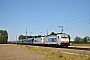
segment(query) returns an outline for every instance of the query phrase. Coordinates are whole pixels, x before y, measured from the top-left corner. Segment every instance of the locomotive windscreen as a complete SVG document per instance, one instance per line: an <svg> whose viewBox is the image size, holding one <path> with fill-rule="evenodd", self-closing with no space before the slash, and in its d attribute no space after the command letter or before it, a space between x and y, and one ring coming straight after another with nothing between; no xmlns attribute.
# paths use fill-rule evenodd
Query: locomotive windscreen
<svg viewBox="0 0 90 60"><path fill-rule="evenodd" d="M68 35L64 34L63 35L62 33L61 38L68 38Z"/></svg>

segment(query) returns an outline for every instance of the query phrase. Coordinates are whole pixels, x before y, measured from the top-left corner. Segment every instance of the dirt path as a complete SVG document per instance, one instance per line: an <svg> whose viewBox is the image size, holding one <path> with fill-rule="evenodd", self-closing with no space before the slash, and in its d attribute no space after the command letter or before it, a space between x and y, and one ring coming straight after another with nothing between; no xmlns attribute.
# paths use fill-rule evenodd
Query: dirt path
<svg viewBox="0 0 90 60"><path fill-rule="evenodd" d="M44 55L32 52L28 50L24 49L20 47L15 46L8 44L0 44L0 60L45 60L45 59Z"/></svg>

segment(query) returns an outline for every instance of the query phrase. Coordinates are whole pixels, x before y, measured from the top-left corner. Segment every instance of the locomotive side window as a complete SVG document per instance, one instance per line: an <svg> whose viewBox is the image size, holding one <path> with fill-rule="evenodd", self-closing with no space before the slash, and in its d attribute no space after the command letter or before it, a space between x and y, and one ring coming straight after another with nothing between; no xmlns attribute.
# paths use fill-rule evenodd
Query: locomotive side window
<svg viewBox="0 0 90 60"><path fill-rule="evenodd" d="M59 40L59 35L58 38Z"/></svg>

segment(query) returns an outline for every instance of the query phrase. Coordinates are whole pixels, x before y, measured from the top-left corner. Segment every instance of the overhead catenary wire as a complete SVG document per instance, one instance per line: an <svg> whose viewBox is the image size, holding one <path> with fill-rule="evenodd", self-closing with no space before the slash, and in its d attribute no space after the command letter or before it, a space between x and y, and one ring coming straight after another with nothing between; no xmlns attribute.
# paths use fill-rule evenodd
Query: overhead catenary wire
<svg viewBox="0 0 90 60"><path fill-rule="evenodd" d="M82 24L76 23L75 25L69 26L68 27L63 29L64 30L68 30L76 28L87 25L90 24L88 22L84 20L83 22L87 22L85 23L80 23ZM57 29L57 27L53 28L51 29Z"/></svg>
<svg viewBox="0 0 90 60"><path fill-rule="evenodd" d="M68 20L70 21L65 21L64 23L64 21L58 24L63 24L63 25L67 23L69 23L76 20L81 18L88 17L88 15L84 16L81 16L74 19ZM52 24L49 26L46 26L51 28L48 29L48 30L53 28L50 27L51 26L55 25L56 24ZM82 14L84 13L80 13L81 14L77 14L76 16ZM88 11L83 12L85 13L86 12ZM68 19L70 19L69 17Z"/></svg>
<svg viewBox="0 0 90 60"><path fill-rule="evenodd" d="M86 22L88 22L88 19L84 19L82 20L71 22L68 24L72 24L69 26L66 24L67 27L73 26L73 25L77 25L79 23L80 24ZM65 26L65 25L64 24L64 26Z"/></svg>
<svg viewBox="0 0 90 60"><path fill-rule="evenodd" d="M86 13L88 11L83 12L73 16L64 20L63 22L58 22L57 24L56 22L53 23L47 26L46 25L47 29L46 30L43 30L43 32L46 32L47 29L48 29L48 33L51 28L53 30L57 28L57 26L56 27L53 27L54 25L58 25L59 26L59 25L64 25L64 27L72 29L72 27L70 26L67 27L65 25L69 24L69 23L75 22L75 26L74 27L76 27L77 25L76 25L77 23L75 21L77 21L78 22L78 20L84 19L82 19L88 17L89 15L79 16L79 17L76 17L76 16ZM82 24L82 25L78 25L78 28L79 26L88 25L88 24ZM71 19L72 17L76 17L77 18ZM56 24L54 24L54 23L56 23ZM68 20L68 19L70 19ZM89 21L90 22L90 20ZM52 26L50 27L50 26ZM90 14L90 13L89 13ZM67 20L67 21L66 21ZM49 27L49 28L48 27ZM71 27L71 28L70 27ZM39 29L39 28L38 28ZM65 30L65 29L64 30Z"/></svg>
<svg viewBox="0 0 90 60"><path fill-rule="evenodd" d="M85 17L85 16L78 17L74 19L71 19L73 17L83 14L86 12L88 11L86 11L78 14L76 14L76 15L69 18L63 19L62 21L64 22L59 22L57 23L55 22L51 24L48 26L45 27L50 27L56 24L64 24L77 19ZM70 19L72 20L67 21L65 21L69 19Z"/></svg>
<svg viewBox="0 0 90 60"><path fill-rule="evenodd" d="M75 19L73 21L74 23L72 24L76 24L81 22L84 21L89 22L87 20L89 19L86 19L82 20L82 19L78 21L74 21ZM53 28L49 28L52 29L56 29L57 27ZM71 20L70 22L66 22L68 23L72 23ZM62 25L66 25L68 24L64 24ZM69 25L68 27L70 28ZM78 17L77 19L79 19ZM79 25L78 26L79 28ZM80 24L80 26L81 26L81 25ZM75 26L74 25L74 27L75 27ZM66 28L67 28L67 27L66 26ZM64 30L65 30L65 29L64 28Z"/></svg>
<svg viewBox="0 0 90 60"><path fill-rule="evenodd" d="M67 27L67 30L71 29L76 28L87 25L90 24L86 21L82 21L87 23L83 23L79 24L77 23L74 25Z"/></svg>

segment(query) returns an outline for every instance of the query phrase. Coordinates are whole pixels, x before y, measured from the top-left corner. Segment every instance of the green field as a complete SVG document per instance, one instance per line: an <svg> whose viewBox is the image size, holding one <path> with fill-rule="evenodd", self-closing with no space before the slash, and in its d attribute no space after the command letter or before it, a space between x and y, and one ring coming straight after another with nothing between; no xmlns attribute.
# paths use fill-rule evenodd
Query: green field
<svg viewBox="0 0 90 60"><path fill-rule="evenodd" d="M61 51L48 49L36 46L32 47L34 46L27 47L29 46L24 46L24 47L20 45L17 45L24 48L33 52L39 53L45 55L46 59L47 60L90 60L90 56L85 56L84 54L82 55L68 54L62 53Z"/></svg>

